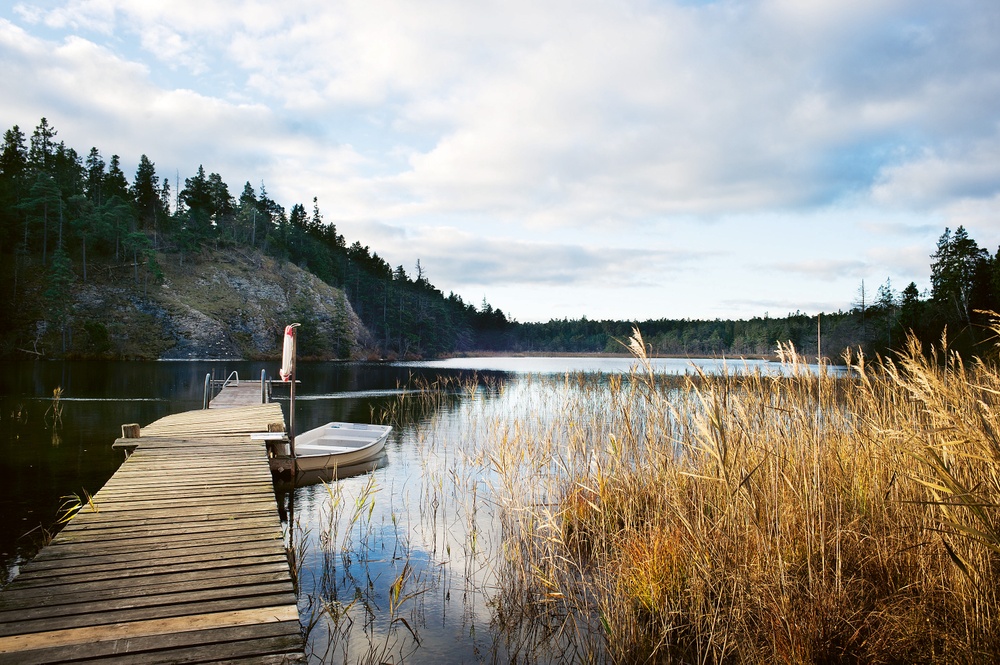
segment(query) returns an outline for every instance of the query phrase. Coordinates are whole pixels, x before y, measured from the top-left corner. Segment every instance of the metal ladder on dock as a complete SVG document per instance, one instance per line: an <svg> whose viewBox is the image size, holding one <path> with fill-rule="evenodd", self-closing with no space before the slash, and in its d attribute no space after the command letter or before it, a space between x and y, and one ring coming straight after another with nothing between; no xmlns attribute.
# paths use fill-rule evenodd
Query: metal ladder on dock
<svg viewBox="0 0 1000 665"><path fill-rule="evenodd" d="M265 370L261 370L260 381L240 383L238 372L233 370L225 380L213 379L212 373L207 373L205 378L203 394L203 409L228 407L237 404L242 405L254 403L266 404L270 401L271 393L271 382L268 378ZM259 402L255 401L255 396L259 391Z"/></svg>

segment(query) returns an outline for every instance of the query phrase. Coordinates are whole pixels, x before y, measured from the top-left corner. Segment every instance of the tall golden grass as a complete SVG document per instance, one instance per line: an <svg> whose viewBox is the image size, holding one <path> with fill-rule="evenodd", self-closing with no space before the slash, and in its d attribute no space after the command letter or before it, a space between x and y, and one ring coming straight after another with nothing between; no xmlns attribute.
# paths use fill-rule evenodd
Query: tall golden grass
<svg viewBox="0 0 1000 665"><path fill-rule="evenodd" d="M515 414L500 414L488 429L488 441L468 454L490 471L493 499L501 508L504 544L497 558L496 624L505 634L507 654L530 660L552 647L575 661L722 663L915 662L956 663L996 661L1000 652L1000 517L1000 372L979 361L966 365L944 346L928 356L913 340L900 356L870 363L853 357L849 377L809 368L790 346L781 349L785 370L781 375L752 371L668 377L653 372L638 330L629 342L637 364L627 377L607 379L599 389L578 378L577 390L560 392L556 419L540 419L535 405Z"/></svg>

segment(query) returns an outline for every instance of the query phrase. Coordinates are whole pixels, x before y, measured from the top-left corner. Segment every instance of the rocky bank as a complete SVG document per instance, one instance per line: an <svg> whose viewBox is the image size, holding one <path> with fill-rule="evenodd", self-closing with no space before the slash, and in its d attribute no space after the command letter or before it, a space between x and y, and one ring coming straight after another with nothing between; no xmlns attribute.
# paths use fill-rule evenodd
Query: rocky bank
<svg viewBox="0 0 1000 665"><path fill-rule="evenodd" d="M93 276L86 285L77 280L72 289L72 299L65 329L43 320L36 323L34 350L47 357L84 357L166 359L248 359L280 357L283 326L299 321L299 358L329 359L358 357L370 338L344 293L294 265L253 252L233 250L205 251L196 256L157 255L157 262L163 279L151 278L148 272L130 265L91 269Z"/></svg>

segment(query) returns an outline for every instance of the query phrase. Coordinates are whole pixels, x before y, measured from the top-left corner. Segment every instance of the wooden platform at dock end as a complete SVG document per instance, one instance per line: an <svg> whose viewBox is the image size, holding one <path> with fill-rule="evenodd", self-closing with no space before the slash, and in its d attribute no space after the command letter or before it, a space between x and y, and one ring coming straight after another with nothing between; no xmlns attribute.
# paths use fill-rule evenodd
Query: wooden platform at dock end
<svg viewBox="0 0 1000 665"><path fill-rule="evenodd" d="M266 394L266 385L262 388L261 381L242 381L237 383L229 383L217 394L211 399L209 405L210 409L255 405L263 403L262 389Z"/></svg>
<svg viewBox="0 0 1000 665"><path fill-rule="evenodd" d="M138 447L104 486L0 594L0 663L223 663L273 663L304 662L304 644L264 443L250 440L250 431L267 431L268 425L284 419L278 404L197 411L169 416L142 429Z"/></svg>

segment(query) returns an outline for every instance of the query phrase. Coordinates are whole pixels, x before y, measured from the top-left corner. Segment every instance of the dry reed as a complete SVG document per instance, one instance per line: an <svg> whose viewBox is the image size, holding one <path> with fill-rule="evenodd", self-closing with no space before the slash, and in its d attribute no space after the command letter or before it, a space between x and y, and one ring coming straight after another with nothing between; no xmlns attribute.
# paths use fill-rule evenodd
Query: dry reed
<svg viewBox="0 0 1000 665"><path fill-rule="evenodd" d="M996 662L1000 647L997 613L1000 576L1000 372L979 361L966 365L943 345L928 357L914 341L894 360L849 359L848 376L809 366L791 347L781 347L782 372L733 367L719 374L660 375L653 370L638 330L629 342L637 363L627 376L526 376L514 382L417 382L382 414L407 428L421 465L410 486L377 488L372 477L359 484L352 500L334 486L316 538L322 573L311 599L329 636L324 661L339 650L343 661L376 662L420 656L420 631L428 626L424 599L460 590L470 617L480 596L490 608L492 659L515 662L726 663L919 662L946 663ZM390 560L385 588L372 586L369 562L377 539ZM409 558L416 550L428 553L423 564ZM375 631L375 616L388 608L388 615Z"/></svg>
<svg viewBox="0 0 1000 665"><path fill-rule="evenodd" d="M980 361L968 367L945 349L928 359L914 342L896 361L853 359L851 376L838 378L824 368L811 371L789 346L781 349L786 371L773 375L758 371L693 374L682 379L659 376L651 369L638 331L630 342L638 363L629 376L561 393L554 418L542 424L530 407L515 418L498 419L480 453L491 468L495 498L501 504L505 538L495 610L512 654L533 660L552 647L573 660L628 662L794 662L981 662L995 660L1000 646L997 618L1000 565L1000 428L1000 374Z"/></svg>

